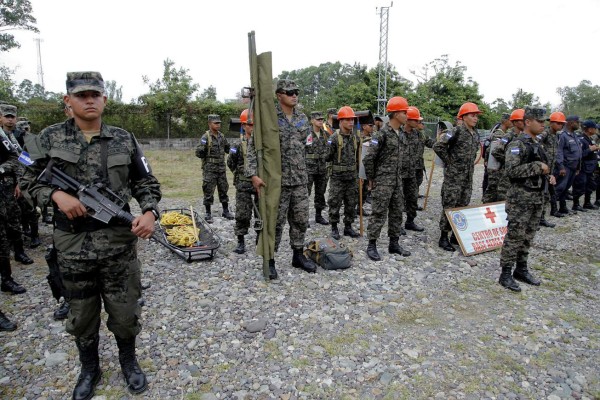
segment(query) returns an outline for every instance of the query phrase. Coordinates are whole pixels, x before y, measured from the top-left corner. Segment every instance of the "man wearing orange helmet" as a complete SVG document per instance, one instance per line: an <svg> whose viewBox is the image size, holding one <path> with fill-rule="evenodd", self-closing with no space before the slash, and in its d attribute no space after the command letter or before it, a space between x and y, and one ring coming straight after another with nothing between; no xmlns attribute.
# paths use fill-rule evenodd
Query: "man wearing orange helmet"
<svg viewBox="0 0 600 400"><path fill-rule="evenodd" d="M463 124L441 135L432 148L445 165L444 172L444 179L441 192L443 207L439 224L441 235L438 243L440 247L447 251L456 251L449 240L448 234L451 230L451 226L445 214L444 209L468 206L471 198L474 168L477 152L480 146L478 133L476 129L478 118L481 112L476 104L467 102L460 107L458 117L462 119Z"/></svg>
<svg viewBox="0 0 600 400"><path fill-rule="evenodd" d="M253 128L253 122L249 115L249 110L245 109L240 116L240 120L244 133L238 146L231 146L227 161L227 165L234 175L234 185L236 189L236 202L235 225L234 232L238 240L238 245L233 251L239 255L245 253L245 236L248 232L254 207L252 203L256 201L256 193L249 178L246 178L244 174L245 162L247 160L248 142L252 134Z"/></svg>
<svg viewBox="0 0 600 400"><path fill-rule="evenodd" d="M344 204L344 235L356 238L360 236L351 225L355 218L358 195L358 152L360 140L353 131L354 121L356 116L352 108L344 105L337 113L340 128L334 132L327 142L329 147L327 161L332 162L332 172L330 183L328 202L332 236L335 239L341 239L337 225L340 219L340 207Z"/></svg>
<svg viewBox="0 0 600 400"><path fill-rule="evenodd" d="M368 239L367 256L374 261L380 261L381 257L378 252L376 243L387 218L389 243L388 250L390 254L399 254L407 257L411 253L403 249L398 242L402 229L403 196L400 151L400 147L405 139L403 128L407 121L408 102L404 98L397 96L389 100L386 107L389 119L388 123L383 126L380 131L374 132L371 142L363 160L366 176L372 183L372 211L367 230Z"/></svg>
<svg viewBox="0 0 600 400"><path fill-rule="evenodd" d="M546 154L551 173L555 170L555 164L558 141L558 135L563 128L566 122L565 115L561 112L553 112L549 118L549 125L539 137L540 143ZM546 204L550 202L550 215L557 217L563 217L564 215L558 212L557 202L554 185L549 185L548 192L545 198L545 202L540 221L540 226L553 227L556 225L550 222L545 219L546 208Z"/></svg>
<svg viewBox="0 0 600 400"><path fill-rule="evenodd" d="M315 222L324 225L329 225L329 222L321 214L326 206L325 197L325 193L327 189L328 177L326 160L328 153L327 141L330 135L323 129L324 119L321 112L316 111L311 113L311 121L312 128L306 138L305 148L306 150L306 160L308 183L307 185L309 197L311 195L313 184L315 189L314 199L315 211Z"/></svg>
<svg viewBox="0 0 600 400"><path fill-rule="evenodd" d="M544 192L548 184L555 184L554 176L547 177L550 172L546 156L536 137L544 131L545 109L527 107L524 111L524 133L520 135L509 143L506 150L506 173L512 183L508 193L506 208L508 223L500 258L501 274L498 282L507 289L518 292L522 291L515 279L531 285L539 286L541 282L529 272L527 264L530 246L533 242L539 223L543 206ZM513 274L512 269L516 262L516 267Z"/></svg>
<svg viewBox="0 0 600 400"><path fill-rule="evenodd" d="M402 183L404 202L404 210L408 216L405 225L405 229L420 232L424 231L424 228L416 224L414 220L417 214L418 200L418 187L416 173L416 168L419 164L419 160L422 153L419 153L420 143L420 135L417 128L421 119L419 110L415 107L409 106L407 112L407 121L404 126L405 142L400 148L401 154L401 165ZM402 216L400 222L402 224Z"/></svg>

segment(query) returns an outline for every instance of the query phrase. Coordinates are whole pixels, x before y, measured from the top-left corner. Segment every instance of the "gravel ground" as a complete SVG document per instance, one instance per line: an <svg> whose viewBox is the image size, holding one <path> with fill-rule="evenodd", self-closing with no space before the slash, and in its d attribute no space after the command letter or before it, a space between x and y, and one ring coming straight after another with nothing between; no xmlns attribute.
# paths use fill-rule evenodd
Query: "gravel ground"
<svg viewBox="0 0 600 400"><path fill-rule="evenodd" d="M145 290L144 328L138 339L139 361L149 378L149 390L139 398L238 399L600 399L600 257L593 251L600 238L600 210L552 221L559 225L554 229L541 228L530 255L530 267L544 280L541 287L524 286L518 295L498 286L499 251L467 257L437 248L441 177L437 169L427 210L416 219L427 230L402 237L401 244L413 253L407 258L388 255L385 227L379 247L384 260L376 264L365 257L366 240L342 238L354 252L353 268L342 272L320 270L314 275L292 268L286 229L277 262L280 280L266 284L262 278L260 257L255 255L253 240L247 239L249 251L243 257L234 253L233 223L215 215L214 227L223 241L213 261L187 263L156 243L140 242L140 257L144 265L143 283L151 286ZM63 323L51 319L55 305L45 279L44 248L29 251L37 263L28 267L13 263L14 277L29 290L21 296L0 295L0 308L20 326L15 332L0 332L0 398L69 399L80 367L72 338L64 332ZM102 325L100 346L103 377L95 398L118 399L129 398L118 363L116 343L106 327ZM329 229L312 222L307 238L328 235ZM190 206L179 201L167 200L160 203L163 208ZM45 245L49 243L49 227L43 227ZM478 203L482 194L476 188L472 203ZM481 182L482 169L477 167L476 186Z"/></svg>

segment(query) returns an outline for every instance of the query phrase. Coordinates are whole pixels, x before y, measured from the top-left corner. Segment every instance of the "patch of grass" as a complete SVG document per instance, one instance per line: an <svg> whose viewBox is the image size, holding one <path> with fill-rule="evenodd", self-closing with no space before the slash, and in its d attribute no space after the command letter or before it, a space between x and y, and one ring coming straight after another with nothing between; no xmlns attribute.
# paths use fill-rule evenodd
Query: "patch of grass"
<svg viewBox="0 0 600 400"><path fill-rule="evenodd" d="M226 362L214 366L214 371L221 373L227 372L231 367L232 366L228 363Z"/></svg>
<svg viewBox="0 0 600 400"><path fill-rule="evenodd" d="M519 373L523 375L527 372L524 367L520 361L514 359L514 358L507 354L499 352L493 348L489 347L485 348L483 352L488 360L491 364L492 369L512 373Z"/></svg>
<svg viewBox="0 0 600 400"><path fill-rule="evenodd" d="M343 333L329 337L324 337L317 340L316 344L322 347L328 355L333 356L352 354L363 351L369 347L369 341L362 337L367 333L362 329L352 329Z"/></svg>
<svg viewBox="0 0 600 400"><path fill-rule="evenodd" d="M591 319L587 316L583 316L572 310L558 312L557 316L564 321L569 323L579 330L588 330L596 332L600 330L600 325Z"/></svg>
<svg viewBox="0 0 600 400"><path fill-rule="evenodd" d="M142 360L141 361L140 359L139 364L142 370L146 372L154 372L158 371L152 359L148 358Z"/></svg>
<svg viewBox="0 0 600 400"><path fill-rule="evenodd" d="M301 357L303 358L294 359L291 364L293 367L301 369L311 365L311 363L308 357Z"/></svg>
<svg viewBox="0 0 600 400"><path fill-rule="evenodd" d="M558 364L557 360L559 355L563 353L560 349L555 348L536 354L531 355L531 363L536 366L542 369L545 369L551 366Z"/></svg>
<svg viewBox="0 0 600 400"><path fill-rule="evenodd" d="M282 356L282 352L279 348L279 347L276 343L271 341L268 341L264 343L264 350L267 354L267 358L272 359L277 359L281 357Z"/></svg>
<svg viewBox="0 0 600 400"><path fill-rule="evenodd" d="M387 393L384 395L383 400L408 400L414 398L414 397L410 392L407 387L398 383L393 383L387 387Z"/></svg>

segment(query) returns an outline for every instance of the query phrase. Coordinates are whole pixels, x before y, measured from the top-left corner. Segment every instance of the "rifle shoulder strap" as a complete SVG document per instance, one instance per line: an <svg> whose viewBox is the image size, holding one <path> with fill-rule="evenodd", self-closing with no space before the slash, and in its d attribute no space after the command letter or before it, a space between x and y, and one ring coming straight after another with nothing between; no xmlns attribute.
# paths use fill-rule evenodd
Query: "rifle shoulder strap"
<svg viewBox="0 0 600 400"><path fill-rule="evenodd" d="M108 151L108 139L104 138L100 138L101 152L101 175L102 183L106 184L108 187L110 183L108 180L108 169L107 165Z"/></svg>

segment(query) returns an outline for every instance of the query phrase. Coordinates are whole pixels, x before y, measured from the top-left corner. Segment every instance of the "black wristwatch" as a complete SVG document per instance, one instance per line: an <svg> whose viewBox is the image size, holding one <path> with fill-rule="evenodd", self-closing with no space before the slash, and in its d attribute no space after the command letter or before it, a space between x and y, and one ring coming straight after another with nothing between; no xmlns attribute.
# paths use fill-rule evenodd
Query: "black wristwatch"
<svg viewBox="0 0 600 400"><path fill-rule="evenodd" d="M148 208L143 211L143 213L150 211L154 215L155 219L155 221L158 221L160 218L160 212L153 208Z"/></svg>

